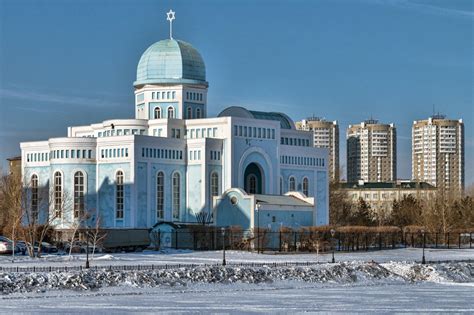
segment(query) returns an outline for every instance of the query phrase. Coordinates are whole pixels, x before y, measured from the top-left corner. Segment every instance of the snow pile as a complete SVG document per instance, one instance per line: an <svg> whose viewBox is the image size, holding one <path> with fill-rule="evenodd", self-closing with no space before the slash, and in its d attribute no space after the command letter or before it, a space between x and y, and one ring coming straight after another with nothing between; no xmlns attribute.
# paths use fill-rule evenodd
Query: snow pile
<svg viewBox="0 0 474 315"><path fill-rule="evenodd" d="M170 286L185 286L191 283L220 283L224 284L239 283L257 284L278 281L296 281L322 283L337 283L341 284L360 283L365 284L387 282L407 283L427 281L436 282L446 281L453 282L474 282L474 264L464 263L458 263L427 265L400 263L389 263L381 265L374 263L352 262L332 264L324 264L307 267L268 267L204 266L192 268L188 267L172 269L129 271L91 270L72 272L16 273L0 273L0 292L6 295L10 293L68 289L83 290L92 290L104 287L122 286L143 287Z"/></svg>

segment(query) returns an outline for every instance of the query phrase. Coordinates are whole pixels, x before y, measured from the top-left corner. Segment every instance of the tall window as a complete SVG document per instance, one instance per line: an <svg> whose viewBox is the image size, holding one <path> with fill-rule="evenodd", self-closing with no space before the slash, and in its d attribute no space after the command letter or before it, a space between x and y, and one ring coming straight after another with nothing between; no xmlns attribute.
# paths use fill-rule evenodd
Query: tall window
<svg viewBox="0 0 474 315"><path fill-rule="evenodd" d="M187 117L188 119L192 119L192 109L193 108L189 107L187 109Z"/></svg>
<svg viewBox="0 0 474 315"><path fill-rule="evenodd" d="M279 185L280 189L280 195L283 195L283 179L284 178L280 177Z"/></svg>
<svg viewBox="0 0 474 315"><path fill-rule="evenodd" d="M180 205L180 174L176 172L176 173L173 174L172 181L173 202L173 209L172 207L173 213L173 218L175 219L179 219Z"/></svg>
<svg viewBox="0 0 474 315"><path fill-rule="evenodd" d="M213 197L218 196L219 194L219 179L218 174L214 172L214 173L211 174L210 185L210 205L212 208Z"/></svg>
<svg viewBox="0 0 474 315"><path fill-rule="evenodd" d="M154 118L157 119L161 118L161 111L160 107L156 107L154 110Z"/></svg>
<svg viewBox="0 0 474 315"><path fill-rule="evenodd" d="M156 186L156 213L157 219L163 219L164 217L164 173L160 171L157 175Z"/></svg>
<svg viewBox="0 0 474 315"><path fill-rule="evenodd" d="M119 219L123 219L124 215L124 185L123 187L124 180L124 176L122 171L118 171L116 174L116 218Z"/></svg>
<svg viewBox="0 0 474 315"><path fill-rule="evenodd" d="M59 172L55 172L54 177L54 204L55 216L59 218L62 216L62 209L63 205L62 198L62 174Z"/></svg>
<svg viewBox="0 0 474 315"><path fill-rule="evenodd" d="M258 191L256 190L257 184L257 178L254 174L250 174L248 177L248 182L249 192L250 194L254 194Z"/></svg>
<svg viewBox="0 0 474 315"><path fill-rule="evenodd" d="M168 118L174 118L174 108L172 107L168 107Z"/></svg>
<svg viewBox="0 0 474 315"><path fill-rule="evenodd" d="M84 208L84 176L82 172L79 171L74 174L74 218L79 218L79 216L83 214Z"/></svg>
<svg viewBox="0 0 474 315"><path fill-rule="evenodd" d="M201 118L201 110L202 109L198 108L196 110L196 118Z"/></svg>
<svg viewBox="0 0 474 315"><path fill-rule="evenodd" d="M289 182L289 191L296 191L296 181L294 177L290 177Z"/></svg>
<svg viewBox="0 0 474 315"><path fill-rule="evenodd" d="M309 188L309 183L308 178L305 177L303 180L302 186L303 194L305 194L308 198Z"/></svg>
<svg viewBox="0 0 474 315"><path fill-rule="evenodd" d="M31 178L31 210L32 220L35 221L38 219L38 177L35 173Z"/></svg>

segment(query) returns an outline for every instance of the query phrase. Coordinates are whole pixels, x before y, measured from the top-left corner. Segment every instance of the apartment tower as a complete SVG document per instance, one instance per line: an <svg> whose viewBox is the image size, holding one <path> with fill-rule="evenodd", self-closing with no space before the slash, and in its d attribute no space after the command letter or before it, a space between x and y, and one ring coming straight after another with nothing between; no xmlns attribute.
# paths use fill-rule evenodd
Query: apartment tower
<svg viewBox="0 0 474 315"><path fill-rule="evenodd" d="M349 125L347 132L347 182L356 182L361 179L367 182L385 182L396 181L397 176L396 171L396 129L394 124L379 124L377 120L370 119L356 125Z"/></svg>
<svg viewBox="0 0 474 315"><path fill-rule="evenodd" d="M412 128L412 179L415 181L425 181L435 186L439 189L451 190L462 192L464 188L464 125L462 119L456 120L446 119L446 117L438 114L431 117L425 120L414 121Z"/></svg>
<svg viewBox="0 0 474 315"><path fill-rule="evenodd" d="M329 173L331 180L339 181L339 127L337 121L328 121L318 117L313 116L298 122L296 122L296 128L300 130L313 131L313 141L314 147L323 148L329 148Z"/></svg>

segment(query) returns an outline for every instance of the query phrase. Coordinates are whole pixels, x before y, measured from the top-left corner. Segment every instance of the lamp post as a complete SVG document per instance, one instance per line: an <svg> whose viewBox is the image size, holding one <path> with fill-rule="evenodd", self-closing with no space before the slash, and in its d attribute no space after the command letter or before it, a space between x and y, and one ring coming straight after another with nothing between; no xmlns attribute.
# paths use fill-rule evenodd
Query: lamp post
<svg viewBox="0 0 474 315"><path fill-rule="evenodd" d="M422 256L422 264L426 264L425 255L425 245L426 239L425 235L426 237L425 231L423 228L421 231L423 239L423 243Z"/></svg>
<svg viewBox="0 0 474 315"><path fill-rule="evenodd" d="M332 238L332 263L335 263L334 251L335 251L334 241L335 233L336 231L333 229L330 230L330 231Z"/></svg>
<svg viewBox="0 0 474 315"><path fill-rule="evenodd" d="M89 237L88 228L86 224L86 263L85 268L88 269L90 268L89 259Z"/></svg>
<svg viewBox="0 0 474 315"><path fill-rule="evenodd" d="M259 226L260 220L259 221L260 212L260 204L258 203L256 204L257 220L257 253L260 253L260 224Z"/></svg>
<svg viewBox="0 0 474 315"><path fill-rule="evenodd" d="M226 262L225 249L225 229L226 228L222 227L221 230L223 241L223 258L222 265L225 266L226 266Z"/></svg>

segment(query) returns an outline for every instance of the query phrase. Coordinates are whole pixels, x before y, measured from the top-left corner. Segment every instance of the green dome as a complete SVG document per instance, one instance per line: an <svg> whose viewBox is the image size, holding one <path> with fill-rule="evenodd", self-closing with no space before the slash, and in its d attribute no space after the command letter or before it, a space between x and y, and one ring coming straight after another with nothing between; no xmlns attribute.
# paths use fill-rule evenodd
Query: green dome
<svg viewBox="0 0 474 315"><path fill-rule="evenodd" d="M180 40L166 39L155 43L146 50L141 57L137 67L137 78L133 86L138 86L146 84L203 84L207 86L204 62L199 52L190 44Z"/></svg>

